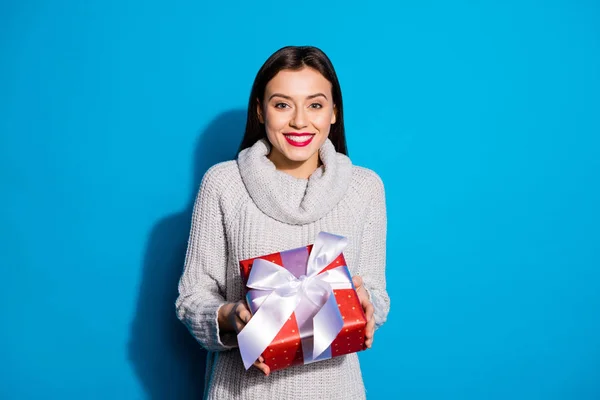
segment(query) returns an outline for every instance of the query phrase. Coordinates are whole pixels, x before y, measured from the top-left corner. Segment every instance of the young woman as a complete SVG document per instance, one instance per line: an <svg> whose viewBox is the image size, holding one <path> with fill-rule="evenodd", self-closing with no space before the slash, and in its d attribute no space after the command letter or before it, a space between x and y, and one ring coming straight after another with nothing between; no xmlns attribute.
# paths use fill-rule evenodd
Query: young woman
<svg viewBox="0 0 600 400"><path fill-rule="evenodd" d="M195 205L184 271L179 284L179 296L176 302L177 316L208 352L205 397L209 399L364 399L366 394L356 353L280 370L271 374L262 357L246 372L237 348L236 335L252 317L244 301L238 261L313 243L320 230L343 236L350 240L344 254L368 321L365 335L367 347L372 347L374 330L385 322L389 309L385 277L386 217L384 189L381 179L371 170L353 165L347 156L341 89L334 69L328 57L316 47L285 47L273 54L259 70L251 91L245 133L237 159L215 165L204 176Z"/></svg>

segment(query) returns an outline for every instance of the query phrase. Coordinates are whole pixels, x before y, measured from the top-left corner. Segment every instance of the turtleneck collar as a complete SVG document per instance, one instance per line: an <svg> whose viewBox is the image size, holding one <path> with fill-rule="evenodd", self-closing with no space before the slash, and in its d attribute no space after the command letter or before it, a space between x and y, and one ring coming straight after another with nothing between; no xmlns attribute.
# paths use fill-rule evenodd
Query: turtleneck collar
<svg viewBox="0 0 600 400"><path fill-rule="evenodd" d="M271 146L267 139L261 139L252 146L240 152L237 161L242 179L251 198L258 208L267 215L281 222L296 225L301 225L317 221L324 216L336 206L346 193L350 183L352 172L352 165L350 159L341 153L337 153L331 141L327 139L319 150L319 156L322 163L308 179L300 179L278 170L275 166L267 157L270 151Z"/></svg>

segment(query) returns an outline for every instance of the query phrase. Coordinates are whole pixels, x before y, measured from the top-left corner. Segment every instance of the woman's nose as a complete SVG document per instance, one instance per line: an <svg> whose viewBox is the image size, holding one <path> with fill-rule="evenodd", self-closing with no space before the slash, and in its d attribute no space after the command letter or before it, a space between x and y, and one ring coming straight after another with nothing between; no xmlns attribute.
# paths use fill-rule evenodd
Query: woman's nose
<svg viewBox="0 0 600 400"><path fill-rule="evenodd" d="M307 117L304 110L302 109L297 109L294 114L292 120L290 121L290 125L295 128L302 128L307 126Z"/></svg>

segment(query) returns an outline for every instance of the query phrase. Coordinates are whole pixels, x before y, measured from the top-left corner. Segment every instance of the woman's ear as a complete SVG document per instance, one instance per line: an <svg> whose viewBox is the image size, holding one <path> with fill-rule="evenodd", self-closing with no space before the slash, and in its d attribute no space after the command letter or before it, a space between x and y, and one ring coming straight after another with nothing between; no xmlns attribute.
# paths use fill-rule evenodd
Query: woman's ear
<svg viewBox="0 0 600 400"><path fill-rule="evenodd" d="M331 119L331 125L335 124L337 120L337 108L334 103L333 107L333 111Z"/></svg>
<svg viewBox="0 0 600 400"><path fill-rule="evenodd" d="M257 101L256 105L257 109L257 113L258 119L261 124L264 124L264 121L263 112L260 100L257 97Z"/></svg>

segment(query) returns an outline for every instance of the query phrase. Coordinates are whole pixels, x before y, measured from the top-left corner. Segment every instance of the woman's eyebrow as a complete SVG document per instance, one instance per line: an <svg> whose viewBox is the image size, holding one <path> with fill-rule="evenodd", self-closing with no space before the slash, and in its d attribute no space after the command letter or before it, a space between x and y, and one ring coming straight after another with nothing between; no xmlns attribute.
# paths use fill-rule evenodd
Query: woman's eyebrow
<svg viewBox="0 0 600 400"><path fill-rule="evenodd" d="M327 100L328 100L326 95L322 93L317 93L309 96L307 96L307 99L312 99L318 97L323 97Z"/></svg>
<svg viewBox="0 0 600 400"><path fill-rule="evenodd" d="M279 93L273 93L269 98L269 102L272 98L276 97L280 97L288 100L292 100L292 97ZM327 100L328 100L327 96L325 94L318 92L320 93L317 93L307 96L306 99L313 99L317 97L323 97Z"/></svg>

